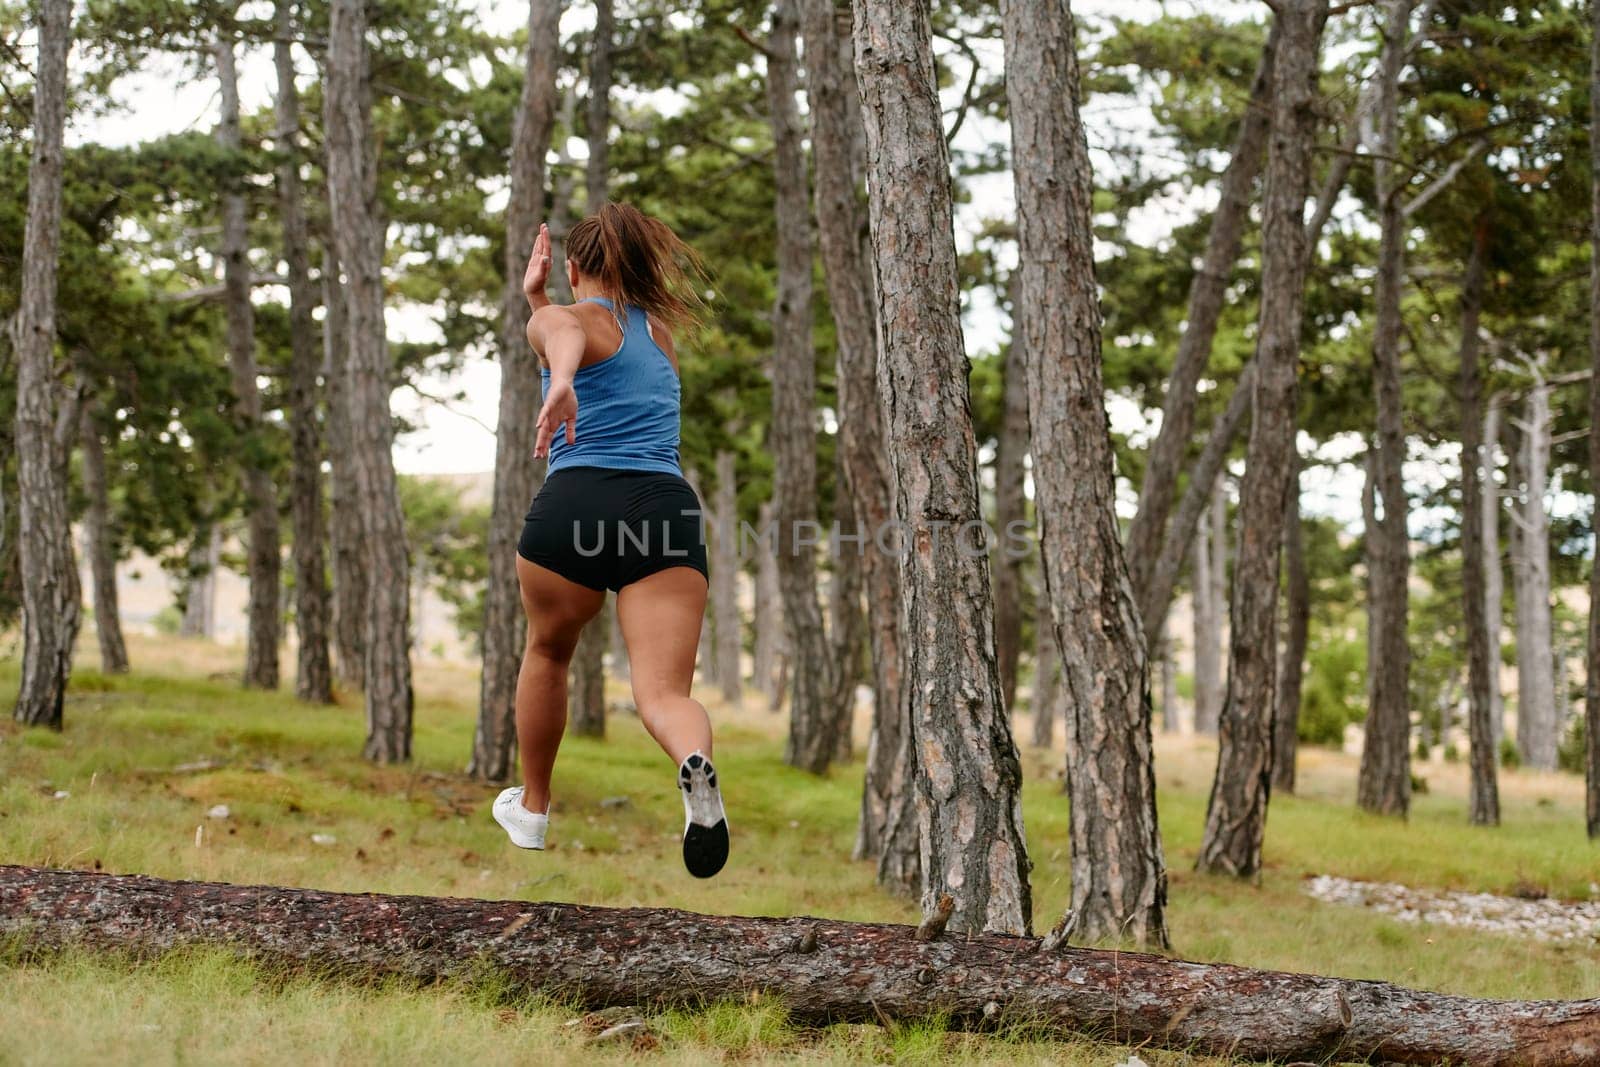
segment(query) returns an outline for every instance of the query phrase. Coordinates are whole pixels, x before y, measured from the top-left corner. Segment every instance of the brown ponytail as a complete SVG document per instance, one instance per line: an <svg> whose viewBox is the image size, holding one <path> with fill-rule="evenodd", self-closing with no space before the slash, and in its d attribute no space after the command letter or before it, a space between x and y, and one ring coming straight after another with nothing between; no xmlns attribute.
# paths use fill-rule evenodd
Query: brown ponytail
<svg viewBox="0 0 1600 1067"><path fill-rule="evenodd" d="M620 305L639 305L673 331L692 325L705 305L696 285L705 284L707 276L699 256L665 224L625 203L609 202L574 225L566 238L566 256L582 273L596 280L607 296Z"/></svg>

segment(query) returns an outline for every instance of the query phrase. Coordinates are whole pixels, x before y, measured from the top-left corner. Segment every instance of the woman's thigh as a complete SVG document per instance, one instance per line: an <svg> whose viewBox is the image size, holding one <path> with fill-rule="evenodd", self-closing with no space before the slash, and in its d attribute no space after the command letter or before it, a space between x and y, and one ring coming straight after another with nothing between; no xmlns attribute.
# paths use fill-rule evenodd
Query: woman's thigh
<svg viewBox="0 0 1600 1067"><path fill-rule="evenodd" d="M599 612L604 603L605 593L570 580L549 569L518 556L517 568L523 604L528 621L528 645L558 659L570 659L584 625Z"/></svg>
<svg viewBox="0 0 1600 1067"><path fill-rule="evenodd" d="M692 684L699 638L707 600L707 580L698 570L687 566L677 566L658 571L623 588L618 595L619 619L628 652L631 678L636 700L641 704L658 697L688 695Z"/></svg>

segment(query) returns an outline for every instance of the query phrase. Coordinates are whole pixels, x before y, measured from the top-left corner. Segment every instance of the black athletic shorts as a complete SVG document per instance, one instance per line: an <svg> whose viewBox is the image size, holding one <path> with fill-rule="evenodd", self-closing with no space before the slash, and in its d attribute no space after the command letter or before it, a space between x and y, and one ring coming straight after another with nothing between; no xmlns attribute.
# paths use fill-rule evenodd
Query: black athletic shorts
<svg viewBox="0 0 1600 1067"><path fill-rule="evenodd" d="M674 566L690 566L705 576L708 572L700 501L686 480L677 474L569 466L548 476L532 503L517 549L523 558L591 589L613 591Z"/></svg>

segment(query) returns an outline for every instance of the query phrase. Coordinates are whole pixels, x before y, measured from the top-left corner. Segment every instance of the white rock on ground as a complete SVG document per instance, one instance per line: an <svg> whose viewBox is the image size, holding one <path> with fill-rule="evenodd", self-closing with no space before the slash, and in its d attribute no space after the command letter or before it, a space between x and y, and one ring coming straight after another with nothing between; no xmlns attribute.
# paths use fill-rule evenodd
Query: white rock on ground
<svg viewBox="0 0 1600 1067"><path fill-rule="evenodd" d="M1331 903L1365 907L1404 921L1470 928L1506 935L1552 942L1593 942L1600 938L1600 901L1565 902L1551 899L1527 899L1489 894L1410 887L1395 883L1358 881L1327 875L1309 877L1303 885L1312 898Z"/></svg>

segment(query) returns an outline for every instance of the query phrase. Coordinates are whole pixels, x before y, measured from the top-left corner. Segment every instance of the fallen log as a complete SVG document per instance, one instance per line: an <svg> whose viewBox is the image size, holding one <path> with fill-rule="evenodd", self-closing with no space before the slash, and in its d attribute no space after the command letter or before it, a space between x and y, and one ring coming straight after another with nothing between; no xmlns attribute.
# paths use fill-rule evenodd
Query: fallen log
<svg viewBox="0 0 1600 1067"><path fill-rule="evenodd" d="M0 866L0 937L44 950L79 945L149 955L187 946L222 946L274 964L310 965L320 974L404 976L428 981L502 973L516 989L557 995L591 1009L628 1005L692 1007L723 999L777 998L797 1023L897 1021L939 1015L966 1029L1020 1023L1044 1033L1078 1035L1257 1059L1373 1060L1410 1063L1600 1065L1600 1001L1496 1001L1405 989L1390 984L1187 962L1146 954L1069 948L1041 953L1037 939L995 935L919 939L916 927L823 920L710 916L668 909L624 909L530 902L351 894Z"/></svg>

